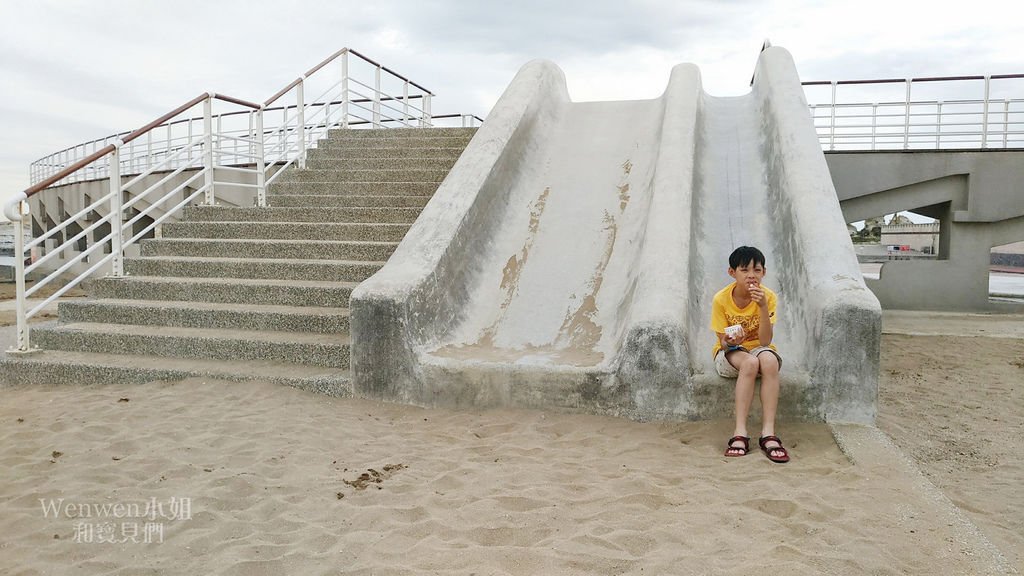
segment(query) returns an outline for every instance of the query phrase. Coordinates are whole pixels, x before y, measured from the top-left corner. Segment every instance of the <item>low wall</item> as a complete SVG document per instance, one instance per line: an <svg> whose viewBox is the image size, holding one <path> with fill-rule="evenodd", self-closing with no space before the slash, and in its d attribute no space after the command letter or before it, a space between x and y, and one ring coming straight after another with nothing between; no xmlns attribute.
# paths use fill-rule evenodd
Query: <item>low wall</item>
<svg viewBox="0 0 1024 576"><path fill-rule="evenodd" d="M939 220L938 258L886 261L878 279L866 282L886 309L985 312L1021 311L1022 306L989 300L988 266L996 260L991 249L1024 240L1024 150L988 150L976 151L836 152L825 154L846 221L854 221L900 211L911 211Z"/></svg>

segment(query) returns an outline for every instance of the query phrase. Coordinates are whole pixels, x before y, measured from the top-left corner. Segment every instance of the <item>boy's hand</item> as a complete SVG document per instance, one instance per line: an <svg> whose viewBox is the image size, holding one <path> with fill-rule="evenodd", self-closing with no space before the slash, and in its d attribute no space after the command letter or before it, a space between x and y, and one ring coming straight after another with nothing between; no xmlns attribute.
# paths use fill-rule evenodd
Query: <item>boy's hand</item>
<svg viewBox="0 0 1024 576"><path fill-rule="evenodd" d="M727 334L724 335L722 341L722 347L727 348L731 346L737 346L741 344L745 339L746 335L745 330L741 327L739 331L735 336L731 337Z"/></svg>
<svg viewBox="0 0 1024 576"><path fill-rule="evenodd" d="M751 300L757 303L759 307L763 308L767 306L767 300L763 291L759 285L755 283L751 283L748 287L749 292L751 296Z"/></svg>

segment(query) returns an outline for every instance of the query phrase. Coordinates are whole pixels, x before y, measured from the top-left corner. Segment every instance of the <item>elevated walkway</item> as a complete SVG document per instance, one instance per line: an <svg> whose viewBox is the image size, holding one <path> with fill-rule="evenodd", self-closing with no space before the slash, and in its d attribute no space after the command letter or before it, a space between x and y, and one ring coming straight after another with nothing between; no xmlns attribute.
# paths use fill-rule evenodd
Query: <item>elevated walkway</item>
<svg viewBox="0 0 1024 576"><path fill-rule="evenodd" d="M990 253L993 247L1024 240L1024 150L992 150L980 151L944 150L932 151L916 150L900 152L830 152L825 155L845 219L850 222L901 211L910 211L939 220L939 249L936 259L885 262L878 279L868 279L867 284L885 308L909 310L963 311L1021 310L1019 306L989 301L989 275Z"/></svg>

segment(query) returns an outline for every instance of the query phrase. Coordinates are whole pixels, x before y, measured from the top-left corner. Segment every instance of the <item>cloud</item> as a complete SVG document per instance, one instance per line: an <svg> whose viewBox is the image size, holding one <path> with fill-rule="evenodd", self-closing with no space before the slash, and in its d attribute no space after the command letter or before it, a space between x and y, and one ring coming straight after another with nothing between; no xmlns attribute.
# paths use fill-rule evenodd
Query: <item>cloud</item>
<svg viewBox="0 0 1024 576"><path fill-rule="evenodd" d="M321 2L309 0L177 0L172 3L119 0L37 0L30 2L1 1L5 16L0 22L0 72L6 84L0 95L0 121L6 126L0 163L0 195L26 187L28 163L45 152L136 127L208 89L259 102L343 46L353 47L438 93L433 111L487 114L516 71L531 58L551 59L563 68L574 100L597 100L656 97L663 90L672 66L686 61L699 65L705 89L714 96L745 93L764 37L791 51L803 80L1021 72L1018 46L1024 27L1019 18L1005 17L1010 2L983 2L953 11L928 2L868 0L846 3L805 0L666 1L523 0L516 2L444 0L399 1L395 0Z"/></svg>

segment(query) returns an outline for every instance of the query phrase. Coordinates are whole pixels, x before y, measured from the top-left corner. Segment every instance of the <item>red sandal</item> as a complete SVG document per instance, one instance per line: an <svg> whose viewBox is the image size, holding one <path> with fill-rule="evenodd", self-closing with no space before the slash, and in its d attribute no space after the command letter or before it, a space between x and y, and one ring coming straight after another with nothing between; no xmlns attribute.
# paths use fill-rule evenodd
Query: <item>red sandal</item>
<svg viewBox="0 0 1024 576"><path fill-rule="evenodd" d="M767 458L773 462L780 463L787 463L790 459L787 450L783 447L780 439L777 436L772 435L760 437L759 442L760 447L765 454ZM766 447L766 443L771 441L777 442L778 446L774 447ZM781 452L782 456L773 456L771 452Z"/></svg>
<svg viewBox="0 0 1024 576"><path fill-rule="evenodd" d="M749 437L741 436L733 436L727 443L727 449L725 453L725 457L739 457L747 455L749 451ZM733 442L742 442L742 447L733 446ZM742 453L737 453L729 454L733 451Z"/></svg>

